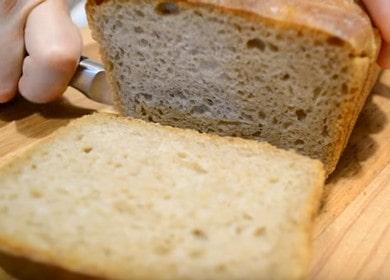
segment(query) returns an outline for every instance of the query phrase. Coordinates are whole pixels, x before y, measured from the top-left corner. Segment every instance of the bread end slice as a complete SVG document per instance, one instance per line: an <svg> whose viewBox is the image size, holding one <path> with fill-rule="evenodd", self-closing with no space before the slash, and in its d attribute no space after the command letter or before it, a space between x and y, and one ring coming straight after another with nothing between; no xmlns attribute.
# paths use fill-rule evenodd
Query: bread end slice
<svg viewBox="0 0 390 280"><path fill-rule="evenodd" d="M235 138L215 136L102 114L96 114L78 120L23 155L3 165L0 169L0 250L88 275L117 279L300 279L306 275L310 249L310 230L313 216L316 211L324 179L322 163L287 151L280 150L268 144Z"/></svg>

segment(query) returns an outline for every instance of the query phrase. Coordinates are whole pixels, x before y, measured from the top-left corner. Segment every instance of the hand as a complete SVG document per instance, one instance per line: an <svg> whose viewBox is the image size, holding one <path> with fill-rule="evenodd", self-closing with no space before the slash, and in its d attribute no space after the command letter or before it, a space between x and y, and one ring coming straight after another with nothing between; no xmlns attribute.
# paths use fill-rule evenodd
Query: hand
<svg viewBox="0 0 390 280"><path fill-rule="evenodd" d="M77 28L71 21L68 12L67 0L0 0L0 103L4 103L12 99L18 92L28 100L38 103L46 103L58 98L65 90L77 67L82 47L81 37Z"/></svg>
<svg viewBox="0 0 390 280"><path fill-rule="evenodd" d="M379 29L381 33L383 39L382 48L380 53L378 63L384 68L390 69L390 0L363 0L373 20Z"/></svg>

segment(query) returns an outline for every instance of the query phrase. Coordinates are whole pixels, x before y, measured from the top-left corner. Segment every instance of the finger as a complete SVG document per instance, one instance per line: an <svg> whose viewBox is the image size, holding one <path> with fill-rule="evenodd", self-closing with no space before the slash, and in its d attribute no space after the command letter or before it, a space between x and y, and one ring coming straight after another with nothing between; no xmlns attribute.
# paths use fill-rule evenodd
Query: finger
<svg viewBox="0 0 390 280"><path fill-rule="evenodd" d="M0 23L0 94L0 103L4 103L10 100L16 95L18 82L21 74L24 51L23 34L16 24L9 25Z"/></svg>
<svg viewBox="0 0 390 280"><path fill-rule="evenodd" d="M388 0L363 0L373 20L382 33L382 36L387 43L390 43L390 1Z"/></svg>
<svg viewBox="0 0 390 280"><path fill-rule="evenodd" d="M390 44L384 43L382 46L382 47L378 60L380 66L385 69L390 69Z"/></svg>
<svg viewBox="0 0 390 280"><path fill-rule="evenodd" d="M33 102L40 103L44 103L49 102L59 97L64 92L76 69L81 52L82 46L81 38L78 29L72 22L68 13L68 8L65 0L48 0L35 8L30 14L27 20L25 32L25 43L28 54L23 63L23 74L19 82L19 91L25 98Z"/></svg>
<svg viewBox="0 0 390 280"><path fill-rule="evenodd" d="M0 3L0 79L0 103L4 103L12 99L17 94L18 82L21 75L24 52L24 41L23 36L26 19L31 10L43 0L27 0L23 1L11 0L1 0Z"/></svg>

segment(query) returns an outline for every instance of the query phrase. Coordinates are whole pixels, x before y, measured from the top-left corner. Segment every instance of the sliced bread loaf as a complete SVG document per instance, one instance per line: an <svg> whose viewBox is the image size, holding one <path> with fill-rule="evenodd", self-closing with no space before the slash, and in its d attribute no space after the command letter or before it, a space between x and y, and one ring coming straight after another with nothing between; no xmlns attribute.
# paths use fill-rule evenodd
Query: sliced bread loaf
<svg viewBox="0 0 390 280"><path fill-rule="evenodd" d="M48 140L1 167L0 172L0 250L81 273L115 279L300 279L305 276L309 258L310 227L313 215L317 208L324 178L322 163L255 141L206 135L190 130L184 130L106 115L93 115L77 121Z"/></svg>
<svg viewBox="0 0 390 280"><path fill-rule="evenodd" d="M334 169L362 106L376 78L375 62L379 46L378 39L368 17L353 0L272 0L241 1L233 0L180 0L164 1L142 0L89 0L87 7L90 25L95 39L100 43L102 55L116 96L116 101L120 111L126 115L166 124L225 135L264 140L282 148L293 149L305 155L322 160L328 173Z"/></svg>

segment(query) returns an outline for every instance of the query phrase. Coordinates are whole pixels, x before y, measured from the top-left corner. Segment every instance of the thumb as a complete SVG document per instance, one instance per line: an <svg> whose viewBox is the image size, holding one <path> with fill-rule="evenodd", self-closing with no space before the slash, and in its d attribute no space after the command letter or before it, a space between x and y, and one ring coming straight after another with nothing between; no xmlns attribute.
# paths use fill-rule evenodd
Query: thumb
<svg viewBox="0 0 390 280"><path fill-rule="evenodd" d="M28 15L34 7L40 4L44 0L0 0L0 80L0 103L6 102L13 98L17 93L17 87L20 76L21 76L25 45L24 44L24 28L26 21Z"/></svg>
<svg viewBox="0 0 390 280"><path fill-rule="evenodd" d="M390 43L390 1L388 0L363 0L363 1L373 20L377 26L379 28L383 38L387 43Z"/></svg>
<svg viewBox="0 0 390 280"><path fill-rule="evenodd" d="M382 48L378 60L379 64L384 68L390 68L390 0L363 0L373 20L379 29L381 33L382 37L384 41L382 44Z"/></svg>

